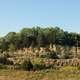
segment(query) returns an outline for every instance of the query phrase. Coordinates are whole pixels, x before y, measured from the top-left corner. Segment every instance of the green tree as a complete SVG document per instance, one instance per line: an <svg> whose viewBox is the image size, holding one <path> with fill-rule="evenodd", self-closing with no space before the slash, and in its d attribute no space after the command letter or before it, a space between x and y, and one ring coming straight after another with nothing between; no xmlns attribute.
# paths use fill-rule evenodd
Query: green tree
<svg viewBox="0 0 80 80"><path fill-rule="evenodd" d="M13 43L13 45L15 41L15 37L16 33L14 32L9 32L5 37L5 38L9 43Z"/></svg>
<svg viewBox="0 0 80 80"><path fill-rule="evenodd" d="M44 47L45 45L45 37L43 33L41 33L43 32L39 33L37 37L37 41L38 47Z"/></svg>
<svg viewBox="0 0 80 80"><path fill-rule="evenodd" d="M7 41L3 38L1 38L0 41L0 48L2 51L6 51L8 48L9 42Z"/></svg>
<svg viewBox="0 0 80 80"><path fill-rule="evenodd" d="M14 44L10 44L9 47L9 51L15 51L17 49L15 45Z"/></svg>

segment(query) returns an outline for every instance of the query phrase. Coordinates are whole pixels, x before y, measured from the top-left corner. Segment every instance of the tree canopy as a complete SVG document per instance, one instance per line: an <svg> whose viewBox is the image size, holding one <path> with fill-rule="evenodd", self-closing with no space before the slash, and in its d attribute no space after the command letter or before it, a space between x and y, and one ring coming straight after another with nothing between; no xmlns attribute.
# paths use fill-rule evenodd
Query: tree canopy
<svg viewBox="0 0 80 80"><path fill-rule="evenodd" d="M70 46L80 46L80 34L70 32L70 33L61 29L58 27L53 28L53 27L42 28L40 27L35 27L31 28L24 28L18 33L14 32L10 32L5 36L1 38L0 39L0 49L3 50L15 50L21 48L28 47L32 46L30 47L45 47L50 45L51 44L67 45Z"/></svg>

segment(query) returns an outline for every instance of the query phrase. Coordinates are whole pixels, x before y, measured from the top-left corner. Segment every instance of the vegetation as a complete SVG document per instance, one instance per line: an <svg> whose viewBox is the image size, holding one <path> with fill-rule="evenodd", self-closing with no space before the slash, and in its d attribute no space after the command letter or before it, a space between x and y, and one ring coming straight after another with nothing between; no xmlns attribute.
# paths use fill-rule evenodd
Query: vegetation
<svg viewBox="0 0 80 80"><path fill-rule="evenodd" d="M14 32L10 32L5 36L0 38L0 48L2 51L7 50L14 50L26 47L46 47L50 45L51 44L58 44L62 45L75 46L77 45L77 41L78 42L78 46L80 46L80 40L79 42L80 38L80 34L74 33L69 33L65 31L64 31L61 29L57 27L53 28L54 27L49 28L45 28L35 27L37 28L33 27L35 28L24 28L18 33Z"/></svg>
<svg viewBox="0 0 80 80"><path fill-rule="evenodd" d="M38 71L24 71L16 70L18 71L14 70L0 70L0 79L2 80L6 80L4 79L9 80L79 80L80 78L80 73L78 69L75 68L77 67L64 67L66 68L62 67L61 70L47 69L48 70Z"/></svg>
<svg viewBox="0 0 80 80"><path fill-rule="evenodd" d="M33 65L30 60L26 60L21 64L21 68L24 70L26 70L31 71L29 70L33 69Z"/></svg>
<svg viewBox="0 0 80 80"><path fill-rule="evenodd" d="M79 56L80 54L77 54L78 50L78 49L80 46L80 34L75 33L71 33L64 31L61 29L57 27L53 28L54 27L49 28L45 28L35 27L37 28L33 27L35 28L24 28L18 33L14 32L10 32L5 36L0 38L0 73L2 72L2 74L0 74L0 79L2 80L1 77L2 76L6 76L6 80L23 80L21 79L28 80L62 80L67 79L65 80L71 79L69 80L73 79L77 80L80 79L80 75L77 73L80 73L80 58ZM10 72L10 73L8 72L9 70ZM7 73L8 77L6 75ZM68 76L65 76L66 75Z"/></svg>

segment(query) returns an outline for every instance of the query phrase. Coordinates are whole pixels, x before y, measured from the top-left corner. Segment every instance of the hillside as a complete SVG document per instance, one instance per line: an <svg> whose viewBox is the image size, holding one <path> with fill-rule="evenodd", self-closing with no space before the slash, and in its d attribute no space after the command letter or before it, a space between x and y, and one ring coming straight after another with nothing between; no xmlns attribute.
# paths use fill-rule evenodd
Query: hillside
<svg viewBox="0 0 80 80"><path fill-rule="evenodd" d="M71 32L71 33L64 31L61 29L57 27L53 28L54 27L48 28L43 28L37 27L35 28L24 28L18 33L14 32L10 32L5 36L0 38L0 72L0 79L3 80L19 80L17 79L22 80L42 80L58 80L70 79L70 80L74 78L75 80L79 80L77 79L80 78L77 74L80 73L80 34L74 33ZM9 74L9 71L11 71L11 74ZM7 74L8 76L8 77L6 76ZM67 77L65 76L66 74L67 76Z"/></svg>

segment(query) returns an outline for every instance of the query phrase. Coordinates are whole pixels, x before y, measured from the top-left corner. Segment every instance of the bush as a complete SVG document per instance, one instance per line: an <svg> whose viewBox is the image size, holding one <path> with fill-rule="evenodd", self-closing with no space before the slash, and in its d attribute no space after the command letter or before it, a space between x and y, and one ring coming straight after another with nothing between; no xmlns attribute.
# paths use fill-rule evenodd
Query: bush
<svg viewBox="0 0 80 80"><path fill-rule="evenodd" d="M19 70L21 69L21 64L15 64L14 67L14 69Z"/></svg>
<svg viewBox="0 0 80 80"><path fill-rule="evenodd" d="M13 61L7 60L6 63L8 65L13 65L14 64Z"/></svg>
<svg viewBox="0 0 80 80"><path fill-rule="evenodd" d="M59 59L59 57L58 57L56 52L42 52L44 53L40 54L40 57L43 58L48 58L55 59Z"/></svg>
<svg viewBox="0 0 80 80"><path fill-rule="evenodd" d="M15 45L14 44L10 44L9 47L9 51L15 51L17 49Z"/></svg>
<svg viewBox="0 0 80 80"><path fill-rule="evenodd" d="M0 64L6 64L7 63L7 59L4 57L0 57Z"/></svg>
<svg viewBox="0 0 80 80"><path fill-rule="evenodd" d="M0 64L9 65L13 65L13 61L6 60L8 59L5 57L0 57Z"/></svg>
<svg viewBox="0 0 80 80"><path fill-rule="evenodd" d="M36 63L38 64L34 64L33 69L36 70L41 70L48 69L52 69L50 68L56 69L56 66L52 64L47 65L43 63Z"/></svg>
<svg viewBox="0 0 80 80"><path fill-rule="evenodd" d="M34 64L34 70L41 70L46 68L45 64Z"/></svg>
<svg viewBox="0 0 80 80"><path fill-rule="evenodd" d="M33 70L33 65L30 60L30 59L26 60L21 64L21 67L22 69L30 71L32 68Z"/></svg>
<svg viewBox="0 0 80 80"><path fill-rule="evenodd" d="M43 58L36 58L33 64L35 64L33 66L34 70L41 70L46 68L45 64L43 60Z"/></svg>
<svg viewBox="0 0 80 80"><path fill-rule="evenodd" d="M56 52L52 52L47 54L47 58L55 59L59 59L59 57L58 57Z"/></svg>
<svg viewBox="0 0 80 80"><path fill-rule="evenodd" d="M65 59L69 59L73 58L72 54L70 53L65 53L63 57Z"/></svg>
<svg viewBox="0 0 80 80"><path fill-rule="evenodd" d="M7 66L6 65L0 64L0 69L7 69Z"/></svg>

